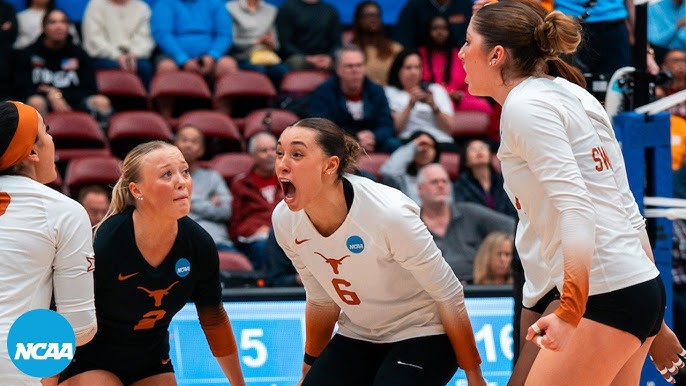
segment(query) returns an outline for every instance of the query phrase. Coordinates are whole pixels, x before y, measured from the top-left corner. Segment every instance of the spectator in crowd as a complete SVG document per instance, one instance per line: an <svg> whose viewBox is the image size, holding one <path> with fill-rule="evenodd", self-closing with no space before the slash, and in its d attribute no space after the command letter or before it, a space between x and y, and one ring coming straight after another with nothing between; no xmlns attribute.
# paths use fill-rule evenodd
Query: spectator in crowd
<svg viewBox="0 0 686 386"><path fill-rule="evenodd" d="M332 69L333 64L332 53L341 46L341 36L340 19L337 9L331 5L319 0L287 0L280 6L276 20L281 55L285 60L290 70L314 69L327 71Z"/></svg>
<svg viewBox="0 0 686 386"><path fill-rule="evenodd" d="M84 50L94 59L94 68L99 69L120 69L138 74L144 84L148 86L152 78L153 70L150 58L155 45L150 32L150 22L151 12L149 7L143 0L91 0L86 7L82 23L83 41Z"/></svg>
<svg viewBox="0 0 686 386"><path fill-rule="evenodd" d="M554 9L568 15L577 18L583 23L583 40L585 44L580 45L577 50L575 56L576 63L582 72L594 74L605 74L609 77L619 68L632 65L633 28L635 16L634 1L616 0L591 0L583 2L576 0L554 0Z"/></svg>
<svg viewBox="0 0 686 386"><path fill-rule="evenodd" d="M233 26L233 45L231 51L232 56L238 60L239 69L256 71L266 74L277 89L288 69L276 52L279 48L279 42L277 37L275 23L277 12L276 7L262 0L234 0L227 2L226 7L232 18Z"/></svg>
<svg viewBox="0 0 686 386"><path fill-rule="evenodd" d="M90 185L79 189L78 201L85 209L89 218L91 226L94 226L100 222L104 217L109 209L110 203L109 193L103 186L97 185Z"/></svg>
<svg viewBox="0 0 686 386"><path fill-rule="evenodd" d="M4 1L0 1L0 103L9 99L12 94L12 63L13 51L12 47L16 39L18 30L15 10L12 5Z"/></svg>
<svg viewBox="0 0 686 386"><path fill-rule="evenodd" d="M29 0L27 8L17 13L18 31L18 35L14 45L14 49L23 49L34 43L42 33L42 22L45 16L46 12L55 8L55 0ZM69 33L72 38L72 42L78 46L80 43L80 38L76 28L73 24L69 24Z"/></svg>
<svg viewBox="0 0 686 386"><path fill-rule="evenodd" d="M455 111L473 111L482 112L490 115L493 109L488 101L484 98L471 95L468 91L465 79L466 74L462 62L458 59L459 48L453 47L449 21L445 16L439 15L433 17L428 25L428 44L419 48L423 66L422 81L439 84L445 88L451 98Z"/></svg>
<svg viewBox="0 0 686 386"><path fill-rule="evenodd" d="M453 36L452 46L456 47L460 47L464 44L467 27L472 14L472 1L468 0L408 0L401 10L394 28L395 39L406 48L417 48L422 46L426 46L429 40L426 27L432 18L438 15L445 16L450 22L451 35Z"/></svg>
<svg viewBox="0 0 686 386"><path fill-rule="evenodd" d="M265 266L265 278L266 286L271 287L294 287L303 286L301 278L291 261L278 244L275 238L273 229L269 234L266 245L265 252L266 257Z"/></svg>
<svg viewBox="0 0 686 386"><path fill-rule="evenodd" d="M672 166L672 171L677 171L684 163L684 159L686 156L686 102L682 102L669 108L670 118L670 123ZM666 85L656 87L655 93L657 97L664 97L686 89L686 51L678 49L674 49L668 51L664 57L661 68L672 75L671 81Z"/></svg>
<svg viewBox="0 0 686 386"><path fill-rule="evenodd" d="M400 140L395 135L392 119L385 93L382 87L367 78L365 72L365 59L363 51L358 47L351 44L343 47L335 52L335 74L320 85L312 94L310 98L310 116L329 119L356 138L367 152L382 152L389 153L393 151L400 145Z"/></svg>
<svg viewBox="0 0 686 386"><path fill-rule="evenodd" d="M663 0L650 3L648 6L648 40L653 48L660 53L664 53L669 50L677 49L682 51L686 51L686 7L683 0Z"/></svg>
<svg viewBox="0 0 686 386"><path fill-rule="evenodd" d="M441 152L435 139L428 133L421 131L417 131L409 138L408 142L393 152L388 160L382 164L379 171L382 178L382 182L401 191L419 205L421 205L421 200L418 193L417 186L417 175L419 170L426 165L440 162Z"/></svg>
<svg viewBox="0 0 686 386"><path fill-rule="evenodd" d="M516 211L504 190L502 174L493 167L493 155L489 144L479 139L473 139L466 142L460 153L460 168L458 178L454 185L455 200L459 202L471 202L483 205L506 215L516 217Z"/></svg>
<svg viewBox="0 0 686 386"><path fill-rule="evenodd" d="M495 231L489 234L482 242L477 252L474 263L474 271L473 278L474 284L512 284L511 267L513 256L514 241L512 235L508 233Z"/></svg>
<svg viewBox="0 0 686 386"><path fill-rule="evenodd" d="M198 161L202 158L205 152L205 138L201 130L197 127L189 124L178 129L173 143L178 147L188 164L193 182L193 193L191 197L191 206L189 217L195 221L207 231L212 237L220 251L235 251L236 249L230 239L227 228L227 223L231 216L232 196L224 180L218 172L201 166Z"/></svg>
<svg viewBox="0 0 686 386"><path fill-rule="evenodd" d="M161 53L156 59L156 72L163 72L180 70L193 72L202 75L211 83L217 78L227 74L235 72L238 68L235 59L227 55L232 43L232 21L225 4L220 0L206 0L202 1L188 0L167 0L156 2L153 7L151 19L151 28L153 37ZM170 118L173 112L174 104L174 97L166 96L158 99L160 114L166 118ZM229 111L230 107L222 105L218 107L225 111Z"/></svg>
<svg viewBox="0 0 686 386"><path fill-rule="evenodd" d="M50 111L61 112L75 110L87 111L94 115L101 127L105 130L112 112L111 101L105 96L97 93L95 74L90 58L83 49L72 42L69 33L69 20L66 14L57 8L46 13L42 23L43 32L37 41L25 49L18 51L15 69L15 93L45 116Z"/></svg>
<svg viewBox="0 0 686 386"><path fill-rule="evenodd" d="M355 8L352 29L353 36L351 42L361 48L365 52L367 76L374 82L381 85L386 85L388 80L388 73L393 60L398 53L402 50L402 46L398 43L390 39L385 33L382 21L382 11L380 6L375 0L367 0L359 2Z"/></svg>
<svg viewBox="0 0 686 386"><path fill-rule="evenodd" d="M404 140L408 139L414 132L419 130L428 132L439 142L439 146L444 150L457 151L452 138L454 111L450 97L444 88L439 84L422 82L422 62L419 53L414 50L403 50L394 60L389 73L388 85L385 89L398 137Z"/></svg>
<svg viewBox="0 0 686 386"><path fill-rule="evenodd" d="M21 102L0 102L0 212L0 270L4 279L0 284L0 385L40 385L41 381L22 372L10 358L8 344L8 334L16 319L33 309L48 309L54 294L56 310L69 321L79 350L94 337L98 328L94 298L93 272L94 268L93 241L87 216L84 209L74 200L46 186L56 178L54 143L42 118L35 109Z"/></svg>
<svg viewBox="0 0 686 386"><path fill-rule="evenodd" d="M475 256L478 249L482 242L493 231L510 232L514 229L514 219L478 204L470 203L453 202L453 196L450 178L444 167L440 164L430 164L420 169L417 180L418 192L422 203L421 208L421 218L433 236L434 240L458 278L464 282L472 282Z"/></svg>
<svg viewBox="0 0 686 386"><path fill-rule="evenodd" d="M277 177L275 173L276 139L271 133L261 132L249 138L248 151L253 156L253 165L250 171L242 176L238 176L231 186L231 191L233 195L232 214L229 226L229 233L239 248L250 260L255 270L262 269L265 258L265 250L268 237L272 228L271 217L272 212L277 203L283 198L283 192L279 185Z"/></svg>

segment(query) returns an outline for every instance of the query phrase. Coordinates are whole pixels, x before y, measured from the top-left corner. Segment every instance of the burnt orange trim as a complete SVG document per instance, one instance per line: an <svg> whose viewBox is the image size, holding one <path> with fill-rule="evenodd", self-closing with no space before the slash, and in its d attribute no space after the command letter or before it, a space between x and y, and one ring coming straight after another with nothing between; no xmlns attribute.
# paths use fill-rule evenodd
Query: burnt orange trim
<svg viewBox="0 0 686 386"><path fill-rule="evenodd" d="M7 148L0 158L0 170L4 170L10 168L29 155L36 139L38 128L38 113L34 108L20 102L9 101L17 107L19 119L17 127L13 136Z"/></svg>

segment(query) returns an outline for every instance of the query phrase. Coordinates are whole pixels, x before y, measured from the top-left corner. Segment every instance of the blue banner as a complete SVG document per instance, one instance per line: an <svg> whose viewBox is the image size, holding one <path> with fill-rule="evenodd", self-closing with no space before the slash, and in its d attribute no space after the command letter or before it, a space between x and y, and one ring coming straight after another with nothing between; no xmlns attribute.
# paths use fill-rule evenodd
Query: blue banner
<svg viewBox="0 0 686 386"><path fill-rule="evenodd" d="M248 386L294 386L300 378L305 334L304 311L305 301L272 301L266 302L240 302L223 304L229 315L238 346L242 369ZM513 353L512 325L513 303L512 298L467 298L466 303L482 360L482 370L489 386L505 386L511 372ZM198 321L195 307L189 303L174 318L169 328L170 336L171 358L175 368L178 385L227 385L227 380L211 353ZM460 369L448 385L455 386L467 386L467 380Z"/></svg>

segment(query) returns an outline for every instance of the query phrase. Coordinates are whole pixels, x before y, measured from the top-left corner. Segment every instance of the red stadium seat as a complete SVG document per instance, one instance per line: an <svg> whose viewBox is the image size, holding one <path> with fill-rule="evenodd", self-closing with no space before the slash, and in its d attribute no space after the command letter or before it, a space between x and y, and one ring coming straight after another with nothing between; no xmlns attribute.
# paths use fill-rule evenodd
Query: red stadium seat
<svg viewBox="0 0 686 386"><path fill-rule="evenodd" d="M187 125L192 125L198 128L202 132L206 139L206 149L204 159L209 159L220 153L231 152L239 152L243 150L243 145L241 136L238 129L233 120L220 111L212 110L195 110L184 113L178 120L178 128Z"/></svg>
<svg viewBox="0 0 686 386"><path fill-rule="evenodd" d="M95 119L90 115L84 112L72 111L68 112L57 112L49 113L45 118L45 124L49 126L49 133L52 135L55 148L56 155L59 161L65 162L73 158L88 156L105 156L110 154L105 136Z"/></svg>
<svg viewBox="0 0 686 386"><path fill-rule="evenodd" d="M441 152L440 162L444 167L448 173L452 181L456 181L459 174L459 168L460 158L459 154L450 152Z"/></svg>
<svg viewBox="0 0 686 386"><path fill-rule="evenodd" d="M173 135L165 120L157 113L150 111L128 111L114 114L110 120L108 135L112 154L121 159L125 158L126 154L137 145L146 142L154 140L172 141Z"/></svg>
<svg viewBox="0 0 686 386"><path fill-rule="evenodd" d="M357 163L357 167L370 173L374 175L379 182L382 178L379 171L381 166L384 162L390 158L390 155L385 153L370 153L364 154L364 153L360 155Z"/></svg>
<svg viewBox="0 0 686 386"><path fill-rule="evenodd" d="M471 138L475 137L480 138L485 138L489 137L490 133L491 115L487 113L478 111L456 111L454 117L455 124L451 135L459 142L467 138Z"/></svg>
<svg viewBox="0 0 686 386"><path fill-rule="evenodd" d="M220 100L227 102L230 107L232 117L244 117L251 111L256 109L270 106L277 94L273 85L269 79L265 74L254 71L238 71L238 72L226 75L217 80L215 87L214 98L215 104L219 105Z"/></svg>
<svg viewBox="0 0 686 386"><path fill-rule="evenodd" d="M121 175L121 161L111 156L106 157L91 157L79 158L71 160L67 166L63 186L63 192L72 197L76 198L80 188L89 185L102 185L106 187L109 192Z"/></svg>
<svg viewBox="0 0 686 386"><path fill-rule="evenodd" d="M315 70L297 70L288 72L283 79L280 88L280 93L298 97L302 97L312 92L322 83L328 79L330 75L327 72Z"/></svg>
<svg viewBox="0 0 686 386"><path fill-rule="evenodd" d="M212 94L204 78L198 74L186 71L157 72L151 81L150 90L150 100L152 109L159 110L159 98L171 97L175 99L172 116L175 117L186 111L198 109L212 108Z"/></svg>
<svg viewBox="0 0 686 386"><path fill-rule="evenodd" d="M219 262L220 270L225 271L252 271L253 267L251 263L247 257L241 253L237 252L223 251L219 251Z"/></svg>
<svg viewBox="0 0 686 386"><path fill-rule="evenodd" d="M130 110L146 109L148 96L147 92L140 78L134 73L126 71L113 69L105 69L96 71L96 79L98 92L109 97L113 105L117 111Z"/></svg>
<svg viewBox="0 0 686 386"><path fill-rule="evenodd" d="M251 155L246 153L223 153L225 154L220 154L214 157L209 163L210 168L217 171L224 179L229 187L235 178L239 175L241 175L250 171L253 164L253 160Z"/></svg>
<svg viewBox="0 0 686 386"><path fill-rule="evenodd" d="M285 128L298 121L299 117L295 114L287 110L266 108L268 109L259 109L248 114L245 118L245 126L243 130L243 136L246 142L254 135L259 132L267 131L270 132L278 138Z"/></svg>

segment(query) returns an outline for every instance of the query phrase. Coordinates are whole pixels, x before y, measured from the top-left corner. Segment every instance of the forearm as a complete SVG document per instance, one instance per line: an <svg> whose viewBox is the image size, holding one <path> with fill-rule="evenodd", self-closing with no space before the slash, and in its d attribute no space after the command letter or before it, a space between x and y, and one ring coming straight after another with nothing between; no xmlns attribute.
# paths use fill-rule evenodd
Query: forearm
<svg viewBox="0 0 686 386"><path fill-rule="evenodd" d="M584 313L589 290L589 283L591 259L594 251L595 233L595 219L587 217L592 214L585 215L578 211L570 210L561 213L560 220L560 233L561 245L564 262L564 278L562 294L560 301L560 307L554 312L558 317L566 322L576 326Z"/></svg>
<svg viewBox="0 0 686 386"><path fill-rule="evenodd" d="M480 367L481 359L477 349L472 328L464 302L462 293L446 301L436 303L441 321L453 347L459 367L467 372L480 374Z"/></svg>
<svg viewBox="0 0 686 386"><path fill-rule="evenodd" d="M401 133L405 128L407 124L410 114L413 108L413 104L408 104L401 112L393 114L394 125L397 134Z"/></svg>
<svg viewBox="0 0 686 386"><path fill-rule="evenodd" d="M217 362L228 379L231 386L245 386L245 382L243 378L242 371L240 365L239 356L239 352L234 353L226 356L216 357Z"/></svg>
<svg viewBox="0 0 686 386"><path fill-rule="evenodd" d="M447 114L439 110L435 110L434 115L437 125L440 129L448 134L452 134L453 128L453 116Z"/></svg>
<svg viewBox="0 0 686 386"><path fill-rule="evenodd" d="M321 352L330 340L333 333L334 327L338 319L340 312L340 308L334 303L316 303L308 300L306 304L305 316L306 320L306 330L305 353L315 357L319 356Z"/></svg>

